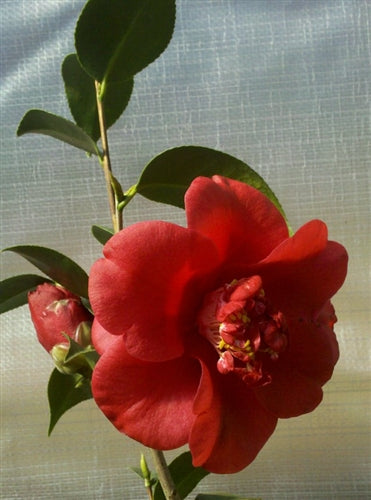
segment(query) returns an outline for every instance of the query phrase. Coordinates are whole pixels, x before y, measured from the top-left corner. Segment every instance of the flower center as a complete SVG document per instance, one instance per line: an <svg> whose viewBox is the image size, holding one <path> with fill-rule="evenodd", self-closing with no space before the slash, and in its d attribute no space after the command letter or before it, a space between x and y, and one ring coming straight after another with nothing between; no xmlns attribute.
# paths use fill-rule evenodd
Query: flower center
<svg viewBox="0 0 371 500"><path fill-rule="evenodd" d="M264 368L264 360L277 360L281 352L286 349L288 341L286 322L283 314L274 308L265 295L260 276L254 275L225 285L210 293L206 297L198 318L199 331L213 346L219 354L217 365L218 371L223 374L234 373L241 377L244 382L249 385L264 385L271 381L270 375Z"/></svg>

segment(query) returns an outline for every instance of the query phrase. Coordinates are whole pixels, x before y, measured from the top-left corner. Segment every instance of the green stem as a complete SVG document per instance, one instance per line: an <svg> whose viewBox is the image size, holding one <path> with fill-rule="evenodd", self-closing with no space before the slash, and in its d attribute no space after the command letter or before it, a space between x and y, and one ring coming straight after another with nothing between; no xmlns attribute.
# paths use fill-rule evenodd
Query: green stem
<svg viewBox="0 0 371 500"><path fill-rule="evenodd" d="M152 487L148 486L147 488L146 486L146 490L148 495L149 500L154 500L153 494Z"/></svg>
<svg viewBox="0 0 371 500"><path fill-rule="evenodd" d="M110 159L106 126L102 98L101 86L99 82L95 81L97 107L100 130L103 154L101 162L104 172L113 227L115 234L123 228L122 214L122 210L125 206L135 194L135 186L129 190L127 199L119 205L114 188L114 182ZM164 455L162 451L152 449L152 453L158 477L164 493L166 500L182 500L176 489L165 459ZM146 486L147 492L150 500L153 500L153 494L151 486Z"/></svg>
<svg viewBox="0 0 371 500"><path fill-rule="evenodd" d="M99 82L95 81L96 95L97 107L100 130L103 151L102 164L105 178L109 204L113 228L115 233L121 230L123 226L122 217L122 211L118 210L115 193L112 184L112 171L110 159L106 125L105 120L103 103L100 94L100 86Z"/></svg>
<svg viewBox="0 0 371 500"><path fill-rule="evenodd" d="M162 487L166 500L182 500L176 489L175 485L166 462L163 452L159 450L152 449L152 454L159 481Z"/></svg>

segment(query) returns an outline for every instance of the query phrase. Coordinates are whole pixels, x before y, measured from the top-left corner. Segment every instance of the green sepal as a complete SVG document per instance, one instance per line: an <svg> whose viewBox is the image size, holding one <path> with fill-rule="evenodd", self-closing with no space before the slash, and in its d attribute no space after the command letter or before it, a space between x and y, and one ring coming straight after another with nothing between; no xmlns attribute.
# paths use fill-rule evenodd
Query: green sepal
<svg viewBox="0 0 371 500"><path fill-rule="evenodd" d="M4 313L28 303L28 293L36 288L37 286L46 282L51 282L46 278L41 276L30 274L25 274L11 277L0 282L0 314Z"/></svg>
<svg viewBox="0 0 371 500"><path fill-rule="evenodd" d="M229 494L224 494L220 493L222 494L199 494L197 495L195 500L262 500L261 498L243 497L238 496Z"/></svg>
<svg viewBox="0 0 371 500"><path fill-rule="evenodd" d="M95 80L102 83L102 97L106 92L108 83L125 81L154 61L165 49L171 39L175 23L175 0L109 0L88 0L77 22L75 34L75 42L76 50L80 63L88 74Z"/></svg>
<svg viewBox="0 0 371 500"><path fill-rule="evenodd" d="M50 420L48 432L48 435L50 435L56 424L64 413L71 408L81 402L92 398L91 385L90 380L87 379L78 374L72 375L61 374L57 369L54 369L49 380L48 387L48 396L50 412Z"/></svg>
<svg viewBox="0 0 371 500"><path fill-rule="evenodd" d="M62 66L62 74L65 86L65 90L71 113L75 120L77 125L82 129L96 142L101 136L98 117L95 82L93 78L84 70L79 62L76 54L69 54L64 60ZM103 100L105 123L106 129L112 126L121 115L125 109L130 99L134 83L133 77L123 82L115 83L108 83Z"/></svg>
<svg viewBox="0 0 371 500"><path fill-rule="evenodd" d="M275 195L263 178L244 162L232 156L217 150L199 146L182 146L165 151L150 161L143 171L136 187L138 193L151 200L184 208L184 195L193 180L199 176L210 177L214 175L220 175L243 182L257 189L270 199L284 217L284 211Z"/></svg>
<svg viewBox="0 0 371 500"><path fill-rule="evenodd" d="M42 110L32 109L27 112L23 117L17 129L17 136L21 136L28 133L35 133L50 136L85 151L90 154L101 156L97 146L93 140L87 133L74 123L62 117Z"/></svg>
<svg viewBox="0 0 371 500"><path fill-rule="evenodd" d="M185 499L188 495L197 485L201 480L210 473L201 467L194 467L192 464L192 457L190 452L183 453L173 460L169 466L169 470L173 479L176 488L181 498ZM163 491L159 482L155 485L154 494L154 500L166 500Z"/></svg>
<svg viewBox="0 0 371 500"><path fill-rule="evenodd" d="M104 245L113 236L114 232L110 229L102 226L94 225L93 225L91 229L93 235L97 240L99 242Z"/></svg>
<svg viewBox="0 0 371 500"><path fill-rule="evenodd" d="M63 286L74 294L87 298L88 296L88 275L80 266L68 257L54 250L45 247L28 245L19 245L21 246L8 247L2 251L11 251L23 257L56 282Z"/></svg>
<svg viewBox="0 0 371 500"><path fill-rule="evenodd" d="M78 357L79 356L83 356L86 360L89 367L93 370L99 358L99 355L92 345L85 347L83 347L67 335L65 335L66 339L69 343L69 350L67 355L65 358L65 363L66 363Z"/></svg>

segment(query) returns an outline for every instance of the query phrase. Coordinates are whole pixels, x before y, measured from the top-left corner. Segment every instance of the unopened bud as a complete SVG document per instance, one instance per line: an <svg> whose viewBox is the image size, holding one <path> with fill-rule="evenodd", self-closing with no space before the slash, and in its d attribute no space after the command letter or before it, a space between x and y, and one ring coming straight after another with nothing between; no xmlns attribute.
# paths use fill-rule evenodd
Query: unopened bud
<svg viewBox="0 0 371 500"><path fill-rule="evenodd" d="M69 350L69 344L65 343L61 343L54 346L50 352L50 353L55 365L60 372L63 373L71 374L71 371L66 371L66 367L64 366L65 360L68 354Z"/></svg>
<svg viewBox="0 0 371 500"><path fill-rule="evenodd" d="M77 329L82 322L90 323L93 319L92 314L87 310L79 297L63 287L48 283L43 283L28 294L28 301L32 319L37 333L38 339L42 346L49 352L57 345L65 341L64 334L74 339ZM77 335L83 340L81 344L84 348L91 343L87 328L83 326L83 332Z"/></svg>
<svg viewBox="0 0 371 500"><path fill-rule="evenodd" d="M78 355L71 358L66 361L69 352L70 346L66 343L61 343L54 346L50 352L52 358L56 367L60 372L64 374L71 375L78 373L84 374L87 370L88 366L85 359L83 355Z"/></svg>
<svg viewBox="0 0 371 500"><path fill-rule="evenodd" d="M91 343L91 331L92 323L89 321L82 321L78 326L75 332L74 336L74 340L83 347L87 347L92 344Z"/></svg>
<svg viewBox="0 0 371 500"><path fill-rule="evenodd" d="M145 487L147 487L147 488L151 486L151 474L148 468L148 466L144 455L142 453L141 456L140 463L140 467L142 474L143 480L144 478Z"/></svg>

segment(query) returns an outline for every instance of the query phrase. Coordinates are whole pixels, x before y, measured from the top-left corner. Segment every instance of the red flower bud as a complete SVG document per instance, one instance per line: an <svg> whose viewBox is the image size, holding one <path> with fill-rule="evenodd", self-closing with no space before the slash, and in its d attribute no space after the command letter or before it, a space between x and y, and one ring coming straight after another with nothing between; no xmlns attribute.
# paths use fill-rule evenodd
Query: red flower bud
<svg viewBox="0 0 371 500"><path fill-rule="evenodd" d="M66 334L79 343L80 336L75 336L76 332L79 332L78 328L82 322L91 322L93 318L89 311L84 307L79 297L73 294L61 286L56 286L47 282L38 286L35 291L30 292L28 296L28 301L32 319L37 333L38 339L42 345L49 353L55 345L65 342L66 340L62 333ZM86 345L86 340L83 344Z"/></svg>

